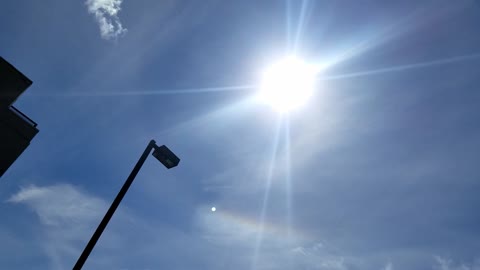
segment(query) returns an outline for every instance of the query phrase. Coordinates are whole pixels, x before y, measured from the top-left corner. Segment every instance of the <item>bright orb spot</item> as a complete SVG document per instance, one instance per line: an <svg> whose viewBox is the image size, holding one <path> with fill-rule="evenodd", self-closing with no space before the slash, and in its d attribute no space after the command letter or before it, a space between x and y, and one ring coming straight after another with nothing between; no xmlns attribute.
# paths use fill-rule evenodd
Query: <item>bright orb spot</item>
<svg viewBox="0 0 480 270"><path fill-rule="evenodd" d="M313 65L308 64L292 56L284 59L274 64L265 70L258 97L259 97L260 101L269 105L279 112L284 113L288 112L303 105L313 94L315 83L315 79L317 72L317 68Z"/></svg>
<svg viewBox="0 0 480 270"><path fill-rule="evenodd" d="M213 212L215 212L216 211L216 207L212 207L211 210Z"/></svg>

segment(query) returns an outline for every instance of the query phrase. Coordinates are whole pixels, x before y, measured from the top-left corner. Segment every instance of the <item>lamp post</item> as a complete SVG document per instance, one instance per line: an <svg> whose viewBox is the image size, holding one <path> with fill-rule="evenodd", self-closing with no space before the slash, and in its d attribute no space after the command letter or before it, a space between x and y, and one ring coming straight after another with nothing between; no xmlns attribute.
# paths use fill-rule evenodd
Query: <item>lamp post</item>
<svg viewBox="0 0 480 270"><path fill-rule="evenodd" d="M152 149L154 149L153 156L163 164L168 170L178 165L180 159L164 145L159 147L154 140L151 140L144 151L119 192L115 198L107 212L81 254L72 270L80 270L83 266L94 247L123 198L127 192L137 174L147 158Z"/></svg>

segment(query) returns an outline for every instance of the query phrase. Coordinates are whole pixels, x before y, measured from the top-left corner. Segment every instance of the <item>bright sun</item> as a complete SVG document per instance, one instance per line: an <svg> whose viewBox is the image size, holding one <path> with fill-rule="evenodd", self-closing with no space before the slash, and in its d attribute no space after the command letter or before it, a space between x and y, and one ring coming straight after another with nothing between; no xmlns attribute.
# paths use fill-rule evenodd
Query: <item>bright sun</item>
<svg viewBox="0 0 480 270"><path fill-rule="evenodd" d="M295 57L290 56L274 64L265 70L259 94L258 96L261 102L265 103L271 106L277 111L281 113L286 113L303 105L312 96L315 85L315 77L317 73L315 66L306 63Z"/></svg>

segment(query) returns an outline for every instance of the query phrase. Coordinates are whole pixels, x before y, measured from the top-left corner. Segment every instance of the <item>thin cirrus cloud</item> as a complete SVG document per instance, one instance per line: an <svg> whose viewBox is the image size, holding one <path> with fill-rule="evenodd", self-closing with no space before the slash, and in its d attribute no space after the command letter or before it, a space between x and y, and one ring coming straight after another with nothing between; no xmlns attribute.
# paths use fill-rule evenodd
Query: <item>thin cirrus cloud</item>
<svg viewBox="0 0 480 270"><path fill-rule="evenodd" d="M56 184L45 186L30 185L22 188L16 193L9 197L8 203L25 206L36 215L40 223L36 230L36 234L40 241L41 250L46 256L48 269L58 270L67 269L73 265L81 252L85 244L108 207L108 202L76 186L68 184ZM201 256L190 256L190 261L180 262L187 265L193 261L201 261L205 256L204 252L205 247L198 244L193 238L182 231L159 224L151 219L146 220L123 209L118 209L115 215L115 221L110 223L107 232L102 235L101 240L95 249L95 255L90 257L85 267L89 269L126 269L122 266L133 263L139 267L134 269L152 269L153 266L166 264L171 258L171 253L184 257L190 254L184 247L188 245ZM32 242L19 242L23 246L31 246ZM135 237L128 237L133 228ZM128 249L128 256L121 256ZM180 269L192 269L186 266ZM1 229L0 236L3 236ZM163 256L158 254L168 254Z"/></svg>
<svg viewBox="0 0 480 270"><path fill-rule="evenodd" d="M434 265L434 269L443 270L479 270L480 268L480 261L479 259L475 259L473 263L469 264L463 263L459 263L457 264L450 259L445 257L438 256L434 256L434 257L436 264Z"/></svg>
<svg viewBox="0 0 480 270"><path fill-rule="evenodd" d="M85 4L87 5L88 11L89 13L94 15L99 26L100 30L101 37L107 40L115 39L127 32L127 29L123 27L118 16L119 11L121 10L121 5L123 0L86 0Z"/></svg>
<svg viewBox="0 0 480 270"><path fill-rule="evenodd" d="M39 187L41 186L31 185L23 188L17 193L11 196L8 200L10 203L26 205L36 214L40 221L42 234L41 235L43 252L49 257L49 269L64 269L68 268L80 252L81 244L91 234L93 227L107 207L107 203L101 199L94 197L71 185L65 184L57 184L57 185Z"/></svg>
<svg viewBox="0 0 480 270"><path fill-rule="evenodd" d="M91 197L78 190L74 186L62 184L44 187L40 187L33 185L27 187L23 187L20 191L9 198L8 202L25 204L32 208L39 218L42 224L49 226L59 226L68 223L79 223L94 220L101 215L102 210L106 208L106 203L99 199Z"/></svg>

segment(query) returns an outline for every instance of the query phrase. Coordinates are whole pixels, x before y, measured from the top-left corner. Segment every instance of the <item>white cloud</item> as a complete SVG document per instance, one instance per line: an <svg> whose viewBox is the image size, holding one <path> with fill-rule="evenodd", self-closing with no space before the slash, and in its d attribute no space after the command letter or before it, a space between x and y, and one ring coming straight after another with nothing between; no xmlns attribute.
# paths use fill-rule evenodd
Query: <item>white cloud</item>
<svg viewBox="0 0 480 270"><path fill-rule="evenodd" d="M327 247L325 243L319 242L303 246L299 246L291 250L294 256L294 260L297 268L306 269L319 269L342 270L346 270L350 268L347 265L352 258L348 258L342 255L337 251L331 248Z"/></svg>
<svg viewBox="0 0 480 270"><path fill-rule="evenodd" d="M94 15L99 25L102 38L107 39L112 39L116 38L125 33L126 33L127 29L123 27L118 16L118 13L121 9L121 5L123 0L86 0L85 4L87 4L88 12Z"/></svg>
<svg viewBox="0 0 480 270"><path fill-rule="evenodd" d="M480 261L476 260L473 264L469 265L465 264L466 263L455 264L451 259L442 257L440 256L435 256L436 266L435 264L434 269L441 270L480 270Z"/></svg>
<svg viewBox="0 0 480 270"><path fill-rule="evenodd" d="M66 224L70 225L75 223L80 224L97 219L101 215L102 210L106 209L106 205L102 200L89 196L70 185L56 185L45 187L39 187L32 185L21 189L17 194L15 194L7 201L15 203L24 203L33 209L44 225L53 226L62 226Z"/></svg>
<svg viewBox="0 0 480 270"><path fill-rule="evenodd" d="M44 238L42 241L44 251L50 259L52 269L65 269L69 267L71 263L78 255L81 250L82 242L86 241L93 231L94 227L99 221L107 206L106 202L83 192L74 186L63 184L43 187L32 185L20 189L20 191L9 198L7 202L14 203L25 204L37 215L40 221L43 233L40 237Z"/></svg>
<svg viewBox="0 0 480 270"><path fill-rule="evenodd" d="M388 262L384 269L385 270L394 270L393 265L390 261L389 264Z"/></svg>
<svg viewBox="0 0 480 270"><path fill-rule="evenodd" d="M58 270L71 268L84 248L108 207L109 203L75 186L67 184L59 184L48 186L41 186L31 185L23 188L6 201L10 203L25 205L38 217L39 225L31 222L37 238L27 240L39 244L49 263L48 269ZM85 268L92 269L128 269L123 266L133 263L137 264L139 269L154 269L172 259L171 254L181 254L180 258L193 249L202 256L191 258L193 260L201 260L205 255L205 247L196 242L197 238L193 238L177 228L173 228L153 219L146 220L131 213L124 209L118 209L109 225L86 263ZM19 243L19 245L29 246L30 243ZM0 231L0 240L5 235ZM191 248L185 251L187 245Z"/></svg>

